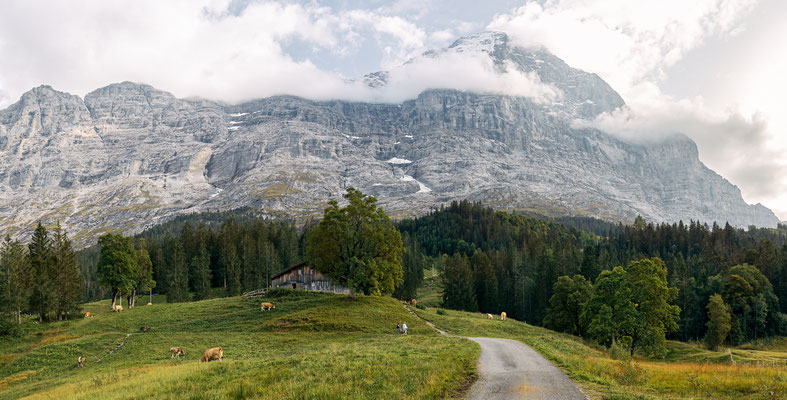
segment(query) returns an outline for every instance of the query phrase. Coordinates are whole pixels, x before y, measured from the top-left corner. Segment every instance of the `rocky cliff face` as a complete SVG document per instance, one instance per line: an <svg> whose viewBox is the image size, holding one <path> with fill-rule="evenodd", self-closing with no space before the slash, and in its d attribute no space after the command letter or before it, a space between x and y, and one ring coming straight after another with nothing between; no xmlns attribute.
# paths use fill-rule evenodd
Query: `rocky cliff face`
<svg viewBox="0 0 787 400"><path fill-rule="evenodd" d="M729 222L735 225L777 226L778 220L765 206L745 204L737 187L701 164L694 142L682 135L652 145L629 144L598 130L574 128L573 120L590 118L623 105L623 100L598 76L573 69L546 51L512 48L503 34L487 33L461 39L443 52L479 51L489 55L497 67L537 73L541 81L561 89L561 101L543 105L524 98L433 89L400 104L374 104L337 101L317 102L283 95L231 106L204 100L184 100L142 84L124 82L96 90L83 99L42 86L29 91L15 104L0 113L0 230L25 237L38 219L46 223L61 222L81 244L108 230L134 232L182 213L255 205L270 215L308 216L320 212L329 198L338 198L349 185L376 196L390 213L397 216L417 215L450 200L468 198L499 207L553 214L582 214L617 220L632 220L638 213L653 221L695 220ZM374 85L385 85L385 73L374 74ZM429 52L424 57L439 57L441 52Z"/></svg>

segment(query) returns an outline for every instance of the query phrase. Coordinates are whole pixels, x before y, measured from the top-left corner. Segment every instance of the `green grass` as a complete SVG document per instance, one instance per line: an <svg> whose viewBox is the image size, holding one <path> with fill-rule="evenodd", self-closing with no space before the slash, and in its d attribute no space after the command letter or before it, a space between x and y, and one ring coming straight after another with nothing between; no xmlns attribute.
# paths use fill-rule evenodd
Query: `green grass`
<svg viewBox="0 0 787 400"><path fill-rule="evenodd" d="M730 365L727 352L710 352L697 345L674 342L668 342L669 354L664 360L653 360L636 356L634 361L619 361L612 358L606 349L571 335L563 334L509 319L505 321L487 319L480 313L470 313L429 308L415 311L424 318L433 322L438 327L458 335L509 338L527 344L561 369L587 394L596 399L647 399L654 398L679 399L733 398L746 399L787 399L787 369L764 368L753 366ZM737 362L753 362L787 358L787 352L783 351L787 341L774 339L766 343L745 346L731 350Z"/></svg>
<svg viewBox="0 0 787 400"><path fill-rule="evenodd" d="M422 399L460 396L475 376L475 363L481 349L464 339L438 335L422 322L414 318L395 299L366 297L353 301L345 296L282 290L267 299L223 298L187 303L165 304L155 297L152 306L141 306L118 313L109 312L107 301L87 304L84 309L95 314L94 318L35 325L31 319L23 324L24 337L0 341L0 398L88 398L92 400L123 398L183 398L206 399L244 398L281 399L407 398ZM196 362L205 348L223 346L225 361L205 364ZM180 360L170 360L169 347L182 346L187 355ZM408 336L395 335L395 322L405 320L410 328ZM273 301L277 307L268 313L259 311L259 301ZM76 368L77 355L87 356L85 368ZM153 327L149 333L139 333L142 325ZM125 341L124 347L107 354Z"/></svg>

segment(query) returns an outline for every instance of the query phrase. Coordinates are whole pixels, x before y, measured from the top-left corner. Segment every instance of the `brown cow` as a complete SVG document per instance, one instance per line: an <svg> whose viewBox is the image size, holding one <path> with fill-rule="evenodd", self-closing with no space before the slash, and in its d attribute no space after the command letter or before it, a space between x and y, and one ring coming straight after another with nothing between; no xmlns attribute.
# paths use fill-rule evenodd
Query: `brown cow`
<svg viewBox="0 0 787 400"><path fill-rule="evenodd" d="M223 351L222 347L216 347L212 348L206 350L203 355L199 362L209 362L215 360L223 361Z"/></svg>
<svg viewBox="0 0 787 400"><path fill-rule="evenodd" d="M147 306L152 306L152 303L148 302L150 303L147 303Z"/></svg>
<svg viewBox="0 0 787 400"><path fill-rule="evenodd" d="M493 319L493 316L491 314L487 313L486 316L487 319Z"/></svg>
<svg viewBox="0 0 787 400"><path fill-rule="evenodd" d="M141 326L141 331L144 333L148 332L151 328L150 326L143 326L142 328Z"/></svg>
<svg viewBox="0 0 787 400"><path fill-rule="evenodd" d="M269 310L275 308L275 306L273 303L267 302L262 302L261 305L261 311Z"/></svg>
<svg viewBox="0 0 787 400"><path fill-rule="evenodd" d="M78 358L78 367L84 367L85 357L82 355L81 354Z"/></svg>
<svg viewBox="0 0 787 400"><path fill-rule="evenodd" d="M93 316L93 314L89 312L85 312L84 317L85 318L92 318Z"/></svg>
<svg viewBox="0 0 787 400"><path fill-rule="evenodd" d="M412 300L410 302L412 306L416 306L417 304L417 300L415 299L410 299Z"/></svg>
<svg viewBox="0 0 787 400"><path fill-rule="evenodd" d="M181 355L185 356L185 353L181 347L172 347L170 350L171 354L171 358L179 358Z"/></svg>
<svg viewBox="0 0 787 400"><path fill-rule="evenodd" d="M501 312L501 320L506 320L507 315L506 312Z"/></svg>

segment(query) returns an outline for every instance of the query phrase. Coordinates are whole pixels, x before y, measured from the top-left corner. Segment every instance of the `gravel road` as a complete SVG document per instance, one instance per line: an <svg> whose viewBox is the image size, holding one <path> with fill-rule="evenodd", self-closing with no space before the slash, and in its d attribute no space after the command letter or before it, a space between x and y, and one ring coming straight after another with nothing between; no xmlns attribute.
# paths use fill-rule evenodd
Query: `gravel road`
<svg viewBox="0 0 787 400"><path fill-rule="evenodd" d="M469 400L543 399L570 400L587 398L571 380L561 371L531 348L517 341L505 339L474 337L469 338L481 345L482 352L478 362L480 378L472 387L467 398Z"/></svg>

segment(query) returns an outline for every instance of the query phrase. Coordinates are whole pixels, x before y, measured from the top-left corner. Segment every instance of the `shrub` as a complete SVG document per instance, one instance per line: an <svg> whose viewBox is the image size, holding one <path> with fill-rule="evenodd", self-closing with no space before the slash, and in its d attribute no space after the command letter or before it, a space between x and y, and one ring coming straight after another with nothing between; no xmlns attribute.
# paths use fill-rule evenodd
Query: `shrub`
<svg viewBox="0 0 787 400"><path fill-rule="evenodd" d="M426 308L426 307L420 304L416 304L416 308L418 309L425 310Z"/></svg>
<svg viewBox="0 0 787 400"><path fill-rule="evenodd" d="M443 309L439 309L435 312L439 315L445 315L445 311Z"/></svg>
<svg viewBox="0 0 787 400"><path fill-rule="evenodd" d="M4 319L0 319L0 337L5 336L13 337L17 337L21 336L21 332L18 325L14 322Z"/></svg>

